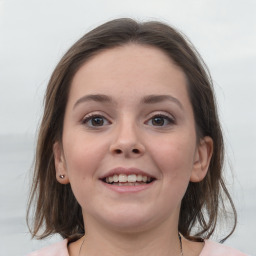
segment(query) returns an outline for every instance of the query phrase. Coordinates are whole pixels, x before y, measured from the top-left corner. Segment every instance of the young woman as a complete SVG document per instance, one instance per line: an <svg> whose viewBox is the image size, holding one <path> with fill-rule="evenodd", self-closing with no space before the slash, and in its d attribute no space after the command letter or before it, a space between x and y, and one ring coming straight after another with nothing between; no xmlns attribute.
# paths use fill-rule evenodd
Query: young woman
<svg viewBox="0 0 256 256"><path fill-rule="evenodd" d="M182 255L186 256L233 255L246 255L238 251L216 243L209 240L215 230L217 222L229 205L233 211L234 222L232 229L227 234L223 241L233 233L236 225L236 214L235 209L222 177L222 171L224 150L222 134L216 110L211 80L206 68L199 56L188 41L179 32L167 25L157 22L138 23L130 19L117 19L102 25L91 31L74 44L61 60L53 73L46 92L44 114L39 133L33 184L30 201L30 208L36 202L32 235L41 239L53 234L60 234L65 240L29 255L61 255L65 256L120 255L157 256Z"/></svg>

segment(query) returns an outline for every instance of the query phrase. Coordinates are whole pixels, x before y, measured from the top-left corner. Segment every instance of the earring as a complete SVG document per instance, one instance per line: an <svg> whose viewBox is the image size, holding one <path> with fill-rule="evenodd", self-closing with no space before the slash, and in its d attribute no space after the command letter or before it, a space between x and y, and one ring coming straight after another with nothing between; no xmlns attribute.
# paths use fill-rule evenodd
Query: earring
<svg viewBox="0 0 256 256"><path fill-rule="evenodd" d="M60 178L63 179L65 178L65 175L59 175Z"/></svg>

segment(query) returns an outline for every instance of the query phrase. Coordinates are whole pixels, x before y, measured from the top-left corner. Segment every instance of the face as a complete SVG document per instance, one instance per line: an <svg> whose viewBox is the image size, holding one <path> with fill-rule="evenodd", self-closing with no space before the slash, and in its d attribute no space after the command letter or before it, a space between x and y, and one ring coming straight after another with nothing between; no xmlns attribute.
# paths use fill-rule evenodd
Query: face
<svg viewBox="0 0 256 256"><path fill-rule="evenodd" d="M197 182L203 179L206 174L211 154L212 143L210 138L202 138L198 144L195 128L195 124L192 107L188 96L185 75L183 71L173 63L171 59L160 50L152 47L129 44L124 46L106 50L95 56L84 64L75 75L72 82L65 113L62 142L55 142L54 147L56 177L60 183L70 183L75 196L82 208L86 227L93 221L117 230L141 230L164 224L177 225L180 205L183 196L190 181ZM58 178L62 174L66 174L64 179Z"/></svg>

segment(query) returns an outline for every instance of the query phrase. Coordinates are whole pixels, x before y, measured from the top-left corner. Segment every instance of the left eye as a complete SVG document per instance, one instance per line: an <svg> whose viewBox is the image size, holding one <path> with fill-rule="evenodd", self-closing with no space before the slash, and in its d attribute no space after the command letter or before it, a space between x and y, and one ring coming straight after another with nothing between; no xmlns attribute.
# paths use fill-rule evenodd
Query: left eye
<svg viewBox="0 0 256 256"><path fill-rule="evenodd" d="M150 118L147 122L148 125L155 126L164 126L174 123L174 120L168 116L162 115L157 115L153 116L151 119Z"/></svg>
<svg viewBox="0 0 256 256"><path fill-rule="evenodd" d="M98 127L110 124L110 122L104 117L100 115L91 115L93 116L88 116L83 119L82 123L88 125L86 126L94 127Z"/></svg>

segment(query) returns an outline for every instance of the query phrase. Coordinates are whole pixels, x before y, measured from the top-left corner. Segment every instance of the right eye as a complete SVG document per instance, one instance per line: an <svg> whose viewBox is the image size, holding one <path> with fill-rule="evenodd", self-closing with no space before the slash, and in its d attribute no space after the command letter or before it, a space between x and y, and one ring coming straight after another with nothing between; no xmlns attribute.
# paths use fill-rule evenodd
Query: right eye
<svg viewBox="0 0 256 256"><path fill-rule="evenodd" d="M146 122L146 123L151 126L153 126L164 127L169 126L175 123L174 119L167 115L161 114L157 114L153 116Z"/></svg>
<svg viewBox="0 0 256 256"><path fill-rule="evenodd" d="M96 115L95 114L91 115L85 116L83 120L82 119L82 124L84 124L90 127L99 127L103 126L108 125L110 124L110 120L109 122L105 117L101 115Z"/></svg>

